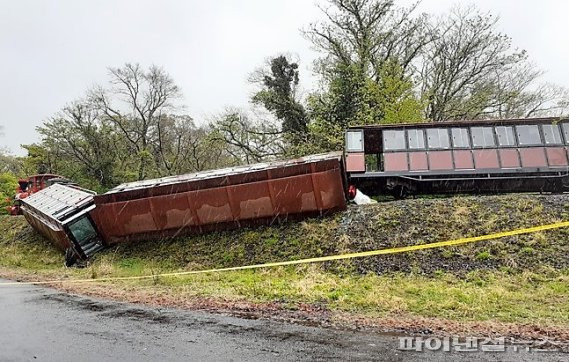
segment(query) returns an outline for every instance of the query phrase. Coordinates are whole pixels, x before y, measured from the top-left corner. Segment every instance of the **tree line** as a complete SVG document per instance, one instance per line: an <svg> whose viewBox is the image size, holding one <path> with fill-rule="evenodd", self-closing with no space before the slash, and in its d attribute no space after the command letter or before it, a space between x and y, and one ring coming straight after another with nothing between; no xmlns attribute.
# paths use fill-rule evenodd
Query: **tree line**
<svg viewBox="0 0 569 362"><path fill-rule="evenodd" d="M50 172L64 175L91 189L103 191L123 182L192 172L341 149L343 144L343 132L349 125L364 124L440 121L485 118L508 118L567 115L569 95L565 88L541 81L542 71L530 61L527 53L515 47L510 38L497 30L498 18L472 7L454 7L439 17L417 12L417 5L404 9L391 0L330 0L321 7L324 20L306 25L303 34L320 56L312 67L319 80L316 88L303 93L300 89L300 61L285 53L274 56L252 72L249 80L255 87L250 109L228 108L208 122L194 120L180 104L181 92L172 77L162 67L131 64L109 68L108 83L91 89L44 122L37 130L41 136L41 142L24 146L29 156L19 159L3 154L0 159L1 173L24 174Z"/></svg>

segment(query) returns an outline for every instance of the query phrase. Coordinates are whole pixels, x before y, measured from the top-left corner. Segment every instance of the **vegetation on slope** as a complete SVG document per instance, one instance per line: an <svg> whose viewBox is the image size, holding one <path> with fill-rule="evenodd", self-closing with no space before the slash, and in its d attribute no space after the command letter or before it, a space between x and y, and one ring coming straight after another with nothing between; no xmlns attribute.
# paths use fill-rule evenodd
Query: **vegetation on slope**
<svg viewBox="0 0 569 362"><path fill-rule="evenodd" d="M159 300L182 306L193 298L275 304L294 309L306 303L330 310L369 316L397 316L434 317L458 320L534 323L543 326L569 326L569 257L569 229L558 229L549 231L454 247L302 266L177 277L156 277L152 279L105 283L105 293L122 293L130 301ZM555 222L569 219L569 195L508 195L481 197L460 197L430 200L423 199L399 201L352 208L332 217L270 227L241 230L112 247L102 253L86 269L64 269L62 255L28 227L23 218L0 217L0 264L5 275L33 274L32 278L82 278L143 275L294 259L439 241ZM100 284L82 286L82 291L96 290Z"/></svg>

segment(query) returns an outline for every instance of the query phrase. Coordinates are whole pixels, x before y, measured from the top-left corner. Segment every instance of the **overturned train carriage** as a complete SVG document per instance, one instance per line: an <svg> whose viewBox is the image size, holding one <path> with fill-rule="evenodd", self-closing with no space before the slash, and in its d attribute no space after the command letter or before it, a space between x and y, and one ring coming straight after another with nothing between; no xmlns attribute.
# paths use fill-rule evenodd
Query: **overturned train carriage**
<svg viewBox="0 0 569 362"><path fill-rule="evenodd" d="M136 182L120 185L105 194L95 196L96 207L91 213L105 241L111 244L126 240L152 239L253 225L264 224L302 217L315 216L344 209L346 207L340 154L323 154L293 160L258 164Z"/></svg>
<svg viewBox="0 0 569 362"><path fill-rule="evenodd" d="M93 198L94 193L77 187L54 184L22 200L22 205L21 209L26 219L30 225L52 242L60 249L66 252L66 264L72 264L75 260L89 258L104 247L103 241L99 235L96 227L89 214L95 207Z"/></svg>
<svg viewBox="0 0 569 362"><path fill-rule="evenodd" d="M538 191L555 192L569 191L569 120L549 118L488 120L352 127L346 131L346 167L348 182L364 192L372 194L392 193L396 196L404 196L409 193L508 192L534 192Z"/></svg>
<svg viewBox="0 0 569 362"><path fill-rule="evenodd" d="M265 224L322 215L345 209L346 203L343 166L340 153L330 153L286 161L271 162L136 182L121 185L104 194L96 195L71 187L55 185L36 194L24 201L26 217L32 226L64 249L73 249L77 258L86 259L99 249L93 249L92 243L107 245L128 241L164 239L168 237ZM76 234L74 225L79 225L92 235L90 239ZM58 209L67 210L61 215ZM53 204L58 206L44 206Z"/></svg>

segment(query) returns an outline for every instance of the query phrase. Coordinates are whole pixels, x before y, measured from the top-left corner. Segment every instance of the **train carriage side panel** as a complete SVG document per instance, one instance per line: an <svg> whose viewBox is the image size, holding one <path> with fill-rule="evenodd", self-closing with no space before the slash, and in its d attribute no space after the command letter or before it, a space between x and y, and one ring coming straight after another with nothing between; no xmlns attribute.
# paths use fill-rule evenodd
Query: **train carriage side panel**
<svg viewBox="0 0 569 362"><path fill-rule="evenodd" d="M346 203L340 153L307 156L300 159L219 170L214 170L193 174L121 185L106 194L94 196L96 207L91 213L107 243L111 244L127 241L167 238L176 235L194 234L215 230L233 229L244 226L264 224L325 214L345 209Z"/></svg>

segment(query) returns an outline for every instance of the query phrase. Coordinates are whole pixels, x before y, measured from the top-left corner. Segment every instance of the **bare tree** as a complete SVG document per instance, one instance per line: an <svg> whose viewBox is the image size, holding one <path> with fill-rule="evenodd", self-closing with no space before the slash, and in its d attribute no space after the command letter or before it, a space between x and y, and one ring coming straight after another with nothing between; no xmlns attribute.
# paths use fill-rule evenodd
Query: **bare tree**
<svg viewBox="0 0 569 362"><path fill-rule="evenodd" d="M325 58L320 59L319 69L321 73L326 74L339 65L344 66L356 64L366 73L378 82L380 77L379 70L386 61L396 61L405 71L410 70L414 61L424 47L430 40L430 34L423 31L427 20L426 15L412 16L417 6L414 5L407 9L396 7L393 0L330 0L330 6L321 8L326 18L325 22L312 24L304 33L317 49L326 54Z"/></svg>
<svg viewBox="0 0 569 362"><path fill-rule="evenodd" d="M108 120L112 122L121 132L131 148L139 156L138 179L144 179L148 173L148 168L151 163L150 157L151 145L159 142L155 137L159 135L158 129L162 119L161 115L166 114L174 109L174 101L180 97L180 90L171 77L160 67L152 66L147 70L142 69L139 64L127 64L121 68L109 68L111 79L112 88L108 90L99 87L91 92L91 98Z"/></svg>
<svg viewBox="0 0 569 362"><path fill-rule="evenodd" d="M213 129L212 138L226 143L226 150L234 159L238 163L244 162L248 164L271 159L285 154L286 148L282 133L278 126L269 121L259 122L252 122L245 113L235 109L229 109L223 114L212 124Z"/></svg>
<svg viewBox="0 0 569 362"><path fill-rule="evenodd" d="M191 117L187 116L171 115L162 115L162 119L159 123L156 129L159 134L155 137L158 141L153 147L153 157L156 163L156 167L160 170L160 174L175 175L190 172L196 172L223 166L227 163L223 160L224 146L222 142L213 140L210 134L211 131L205 127L196 127Z"/></svg>
<svg viewBox="0 0 569 362"><path fill-rule="evenodd" d="M473 7L466 8L454 7L451 12L429 27L433 40L425 50L420 77L422 84L422 93L426 98L428 103L426 112L427 118L436 121L455 119L475 118L493 112L494 108L499 107L499 94L504 95L498 87L500 77L517 69L527 58L526 52L513 48L510 38L496 30L497 17L481 13ZM529 73L525 80L530 80L535 76Z"/></svg>

